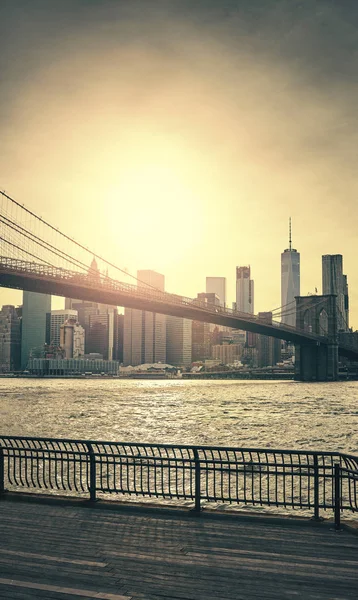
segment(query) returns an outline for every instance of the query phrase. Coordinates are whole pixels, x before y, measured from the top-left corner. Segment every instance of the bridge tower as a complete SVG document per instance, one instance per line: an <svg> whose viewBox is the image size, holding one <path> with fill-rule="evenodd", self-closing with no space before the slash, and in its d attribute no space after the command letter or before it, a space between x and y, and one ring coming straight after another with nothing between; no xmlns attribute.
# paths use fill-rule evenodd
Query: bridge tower
<svg viewBox="0 0 358 600"><path fill-rule="evenodd" d="M336 381L338 378L338 332L337 303L335 293L330 295L312 296L300 296L296 297L296 327L312 333L323 336L327 339L326 343L319 342L296 345L295 360L295 379L303 381Z"/></svg>

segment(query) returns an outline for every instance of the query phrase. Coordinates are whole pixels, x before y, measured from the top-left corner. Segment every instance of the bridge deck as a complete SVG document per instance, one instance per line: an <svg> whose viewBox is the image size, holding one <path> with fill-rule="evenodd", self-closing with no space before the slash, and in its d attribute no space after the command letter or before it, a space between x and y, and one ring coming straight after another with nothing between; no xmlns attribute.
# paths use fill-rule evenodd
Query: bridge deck
<svg viewBox="0 0 358 600"><path fill-rule="evenodd" d="M87 598L114 600L234 600L303 598L308 599L352 599L357 597L358 537L348 531L334 532L327 523L314 526L311 522L286 519L209 515L199 518L178 511L122 508L111 510L99 507L89 508L71 503L60 504L4 500L0 502L0 598L24 600L44 599L49 600L76 600Z"/></svg>

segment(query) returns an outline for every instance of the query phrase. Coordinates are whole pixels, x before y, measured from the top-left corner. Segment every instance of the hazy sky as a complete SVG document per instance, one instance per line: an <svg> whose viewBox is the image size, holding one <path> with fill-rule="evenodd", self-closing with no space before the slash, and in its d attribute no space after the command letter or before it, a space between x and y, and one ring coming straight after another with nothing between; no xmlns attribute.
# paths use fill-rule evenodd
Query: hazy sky
<svg viewBox="0 0 358 600"><path fill-rule="evenodd" d="M255 282L255 312L280 306L280 254L288 244L288 217L293 216L293 244L301 253L301 295L321 288L321 254L342 253L350 287L351 325L358 328L357 217L358 186L357 181L358 0L349 0L73 0L1 0L0 5L0 188L69 234L133 273L138 269L154 269L166 275L166 290L193 297L205 289L205 276L227 276L229 302L235 300L235 265L250 264ZM0 289L0 303L21 302L21 294Z"/></svg>

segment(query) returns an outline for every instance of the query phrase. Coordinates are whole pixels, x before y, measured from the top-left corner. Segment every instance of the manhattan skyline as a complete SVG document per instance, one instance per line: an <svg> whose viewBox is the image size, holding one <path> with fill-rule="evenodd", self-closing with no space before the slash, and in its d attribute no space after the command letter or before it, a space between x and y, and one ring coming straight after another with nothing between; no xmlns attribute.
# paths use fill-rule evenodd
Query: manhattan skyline
<svg viewBox="0 0 358 600"><path fill-rule="evenodd" d="M255 286L255 313L280 306L280 256L287 244L287 221L292 216L294 245L301 254L301 295L321 290L321 256L327 254L342 254L349 284L351 325L357 328L358 304L358 276L355 269L357 218L355 211L357 186L354 169L356 86L354 82L357 8L354 3L310 2L258 2L253 9L247 2L231 1L220 8L214 2L161 2L145 3L103 2L100 7L94 3L82 1L45 3L20 1L16 3L5 2L1 10L3 32L0 64L6 84L0 93L1 172L0 187L52 223L135 275L137 269L152 269L165 275L167 291L194 297L205 290L205 277L226 277L228 302L235 300L235 267L250 264ZM21 303L16 293L1 289L0 304Z"/></svg>

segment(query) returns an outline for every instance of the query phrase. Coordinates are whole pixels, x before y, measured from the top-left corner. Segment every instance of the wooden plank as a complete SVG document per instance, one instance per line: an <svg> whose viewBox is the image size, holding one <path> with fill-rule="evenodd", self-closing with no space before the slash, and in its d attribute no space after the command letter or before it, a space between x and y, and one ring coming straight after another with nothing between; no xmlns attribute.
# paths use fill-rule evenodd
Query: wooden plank
<svg viewBox="0 0 358 600"><path fill-rule="evenodd" d="M88 598L131 598L135 600L248 600L275 600L301 597L307 600L330 600L334 597L349 600L356 598L358 562L358 538L345 531L336 533L324 524L317 526L305 522L249 520L223 517L197 518L176 514L141 513L140 506L136 512L94 509L78 506L0 501L0 599L31 600L43 598L58 600L77 600L86 592ZM19 585L9 585L8 581L18 581Z"/></svg>

